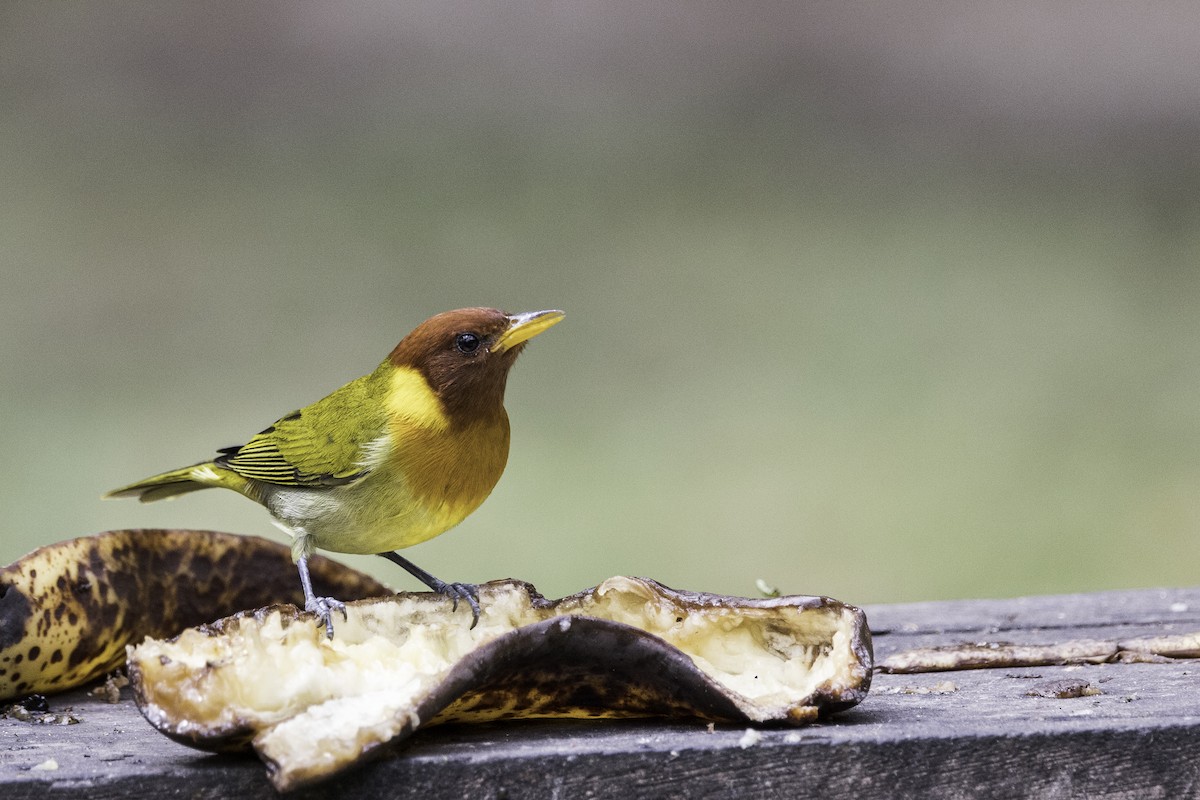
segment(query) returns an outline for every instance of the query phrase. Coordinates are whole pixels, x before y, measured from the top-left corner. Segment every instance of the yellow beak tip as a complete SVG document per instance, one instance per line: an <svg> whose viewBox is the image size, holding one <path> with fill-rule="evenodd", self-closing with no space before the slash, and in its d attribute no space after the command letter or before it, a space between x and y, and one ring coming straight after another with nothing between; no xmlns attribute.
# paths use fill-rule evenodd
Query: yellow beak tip
<svg viewBox="0 0 1200 800"><path fill-rule="evenodd" d="M494 352L503 352L538 335L564 319L565 312L555 309L509 315L509 326L498 338L493 348Z"/></svg>

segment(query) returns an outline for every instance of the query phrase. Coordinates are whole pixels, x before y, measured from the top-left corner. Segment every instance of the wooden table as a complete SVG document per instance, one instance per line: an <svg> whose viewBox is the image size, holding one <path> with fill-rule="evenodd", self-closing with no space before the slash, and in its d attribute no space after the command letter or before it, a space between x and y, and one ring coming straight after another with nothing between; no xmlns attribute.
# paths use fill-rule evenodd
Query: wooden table
<svg viewBox="0 0 1200 800"><path fill-rule="evenodd" d="M353 797L476 798L779 798L1200 797L1200 661L1181 659L1161 662L1027 667L876 676L869 698L852 710L809 728L757 730L692 722L524 722L427 730L413 737L401 755L292 795L297 798ZM81 691L50 698L54 713L68 708L81 723L65 726L0 719L0 799L141 797L266 798L276 796L256 758L205 755L168 740L145 724L125 690L119 704L108 704ZM878 660L910 648L982 642L1052 643L1075 639L1108 639L1200 631L1200 589L1171 589L867 607ZM1066 698L1055 696L1071 685L1094 692Z"/></svg>

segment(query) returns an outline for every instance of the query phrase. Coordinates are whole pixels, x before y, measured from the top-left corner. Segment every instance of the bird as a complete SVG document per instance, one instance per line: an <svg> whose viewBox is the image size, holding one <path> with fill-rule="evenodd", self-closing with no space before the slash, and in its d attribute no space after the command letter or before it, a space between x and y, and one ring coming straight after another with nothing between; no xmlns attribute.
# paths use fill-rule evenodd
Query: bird
<svg viewBox="0 0 1200 800"><path fill-rule="evenodd" d="M241 445L223 448L210 460L149 477L106 493L105 498L134 497L147 503L213 487L231 489L266 507L276 525L291 536L291 550L304 593L306 611L314 613L332 640L334 611L346 613L342 601L314 595L307 559L316 549L349 554L377 554L399 565L432 590L452 599L455 612L461 599L472 609L472 629L480 618L477 585L442 581L395 552L428 540L458 525L488 497L507 465L511 429L503 401L509 371L528 341L564 319L564 311L550 310L511 314L492 308L473 307L438 313L411 330L373 372L350 382L320 400L285 415Z"/></svg>

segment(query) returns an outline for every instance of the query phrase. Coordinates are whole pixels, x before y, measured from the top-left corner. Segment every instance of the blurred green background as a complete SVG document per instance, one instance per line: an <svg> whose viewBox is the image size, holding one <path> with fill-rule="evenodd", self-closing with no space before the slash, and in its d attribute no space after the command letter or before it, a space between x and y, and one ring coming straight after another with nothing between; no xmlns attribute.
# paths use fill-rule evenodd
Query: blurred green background
<svg viewBox="0 0 1200 800"><path fill-rule="evenodd" d="M1044 3L755 4L125 3L52 4L31 0L0 6L0 427L3 456L1 564L43 544L116 527L207 527L279 537L262 509L227 491L151 505L99 500L105 489L206 457L372 368L410 328L434 312L466 305L567 309L568 320L529 348L508 385L514 444L507 473L490 500L457 530L405 554L448 581L522 577L554 597L620 573L652 576L677 587L752 594L760 577L788 592L826 593L857 603L1196 583L1200 570L1200 69L1194 4ZM350 558L401 589L418 587L382 559Z"/></svg>

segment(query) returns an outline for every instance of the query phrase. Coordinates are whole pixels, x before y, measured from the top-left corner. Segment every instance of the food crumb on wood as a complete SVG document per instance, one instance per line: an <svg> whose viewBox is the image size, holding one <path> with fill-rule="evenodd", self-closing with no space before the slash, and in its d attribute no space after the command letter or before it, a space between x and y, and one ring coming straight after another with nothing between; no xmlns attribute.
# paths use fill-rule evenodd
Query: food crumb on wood
<svg viewBox="0 0 1200 800"><path fill-rule="evenodd" d="M58 725L70 725L77 724L82 721L70 712L56 713L50 713L48 704L43 708L31 711L26 704L17 703L6 706L0 707L0 717L33 724Z"/></svg>
<svg viewBox="0 0 1200 800"><path fill-rule="evenodd" d="M88 696L99 699L109 704L117 704L120 700L120 690L130 684L128 678L123 671L119 670L108 675L102 683L89 690Z"/></svg>
<svg viewBox="0 0 1200 800"><path fill-rule="evenodd" d="M1056 699L1070 699L1104 694L1101 690L1086 680L1080 679L1064 679L1044 682L1036 685L1026 692L1026 696Z"/></svg>
<svg viewBox="0 0 1200 800"><path fill-rule="evenodd" d="M752 728L748 728L743 733L738 742L739 747L743 749L747 749L761 742L763 737L761 732Z"/></svg>

